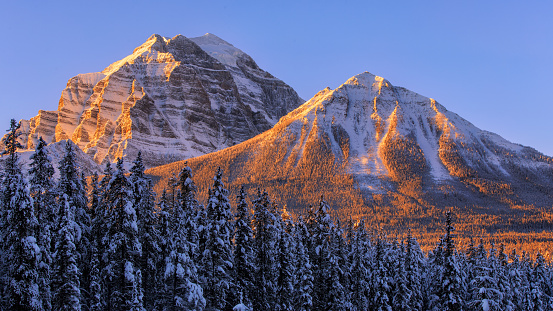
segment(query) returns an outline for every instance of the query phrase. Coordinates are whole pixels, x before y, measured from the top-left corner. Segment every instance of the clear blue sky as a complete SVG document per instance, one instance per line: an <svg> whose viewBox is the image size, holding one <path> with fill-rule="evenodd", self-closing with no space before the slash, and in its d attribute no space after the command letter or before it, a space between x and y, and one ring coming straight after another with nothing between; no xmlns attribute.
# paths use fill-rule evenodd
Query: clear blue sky
<svg viewBox="0 0 553 311"><path fill-rule="evenodd" d="M27 119L36 115L38 109L55 110L68 79L80 73L100 71L111 63L128 55L154 32L169 37L179 34L189 37L200 36L207 32L214 33L252 56L261 67L291 85L306 100L325 87L335 88L352 76L365 71L384 77L394 84L433 98L480 128L494 132L513 142L533 147L553 157L553 3L548 1L240 1L6 1L1 5L0 16L1 41L0 52L0 128L7 129L10 118Z"/></svg>

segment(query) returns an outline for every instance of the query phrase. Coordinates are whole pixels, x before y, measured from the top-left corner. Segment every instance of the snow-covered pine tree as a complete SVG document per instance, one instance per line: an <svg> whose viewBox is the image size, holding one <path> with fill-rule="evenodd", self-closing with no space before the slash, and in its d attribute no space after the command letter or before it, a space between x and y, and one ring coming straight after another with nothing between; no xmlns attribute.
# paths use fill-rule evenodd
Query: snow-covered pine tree
<svg viewBox="0 0 553 311"><path fill-rule="evenodd" d="M386 259L387 248L385 238L382 233L379 233L374 248L372 275L372 280L373 288L371 292L372 304L372 309L379 311L391 311L391 300L388 294L390 291L390 282Z"/></svg>
<svg viewBox="0 0 553 311"><path fill-rule="evenodd" d="M99 257L101 270L101 273L104 273L108 258L106 252L109 241L108 238L109 226L108 222L112 214L110 198L108 196L108 187L114 172L109 161L104 169L102 178L99 182L97 188L97 201L96 205L91 205L91 207L96 206L94 209L95 213L94 217L95 221L94 224L96 232L96 238ZM91 204L95 204L92 201Z"/></svg>
<svg viewBox="0 0 553 311"><path fill-rule="evenodd" d="M391 305L394 310L404 311L405 310L411 310L409 304L412 294L411 289L412 288L408 287L407 272L405 264L406 259L406 250L405 243L402 241L399 246L399 250L395 252L395 270L392 276L394 280L394 285L392 289L392 294Z"/></svg>
<svg viewBox="0 0 553 311"><path fill-rule="evenodd" d="M236 290L240 292L242 296L242 303L251 308L252 304L252 297L255 291L254 286L254 275L255 271L253 245L253 235L251 213L246 200L247 194L242 186L237 197L237 210L234 227L235 231L234 238L235 243L234 252L234 275Z"/></svg>
<svg viewBox="0 0 553 311"><path fill-rule="evenodd" d="M31 160L29 172L29 178L30 194L33 199L35 212L38 221L41 225L38 228L38 241L41 252L41 260L39 264L39 283L41 290L41 300L45 311L52 310L51 301L50 278L51 270L53 262L52 257L54 225L56 216L55 203L55 194L53 190L53 180L54 170L50 158L45 150L46 144L40 136L34 153L30 158Z"/></svg>
<svg viewBox="0 0 553 311"><path fill-rule="evenodd" d="M8 158L5 162L2 190L1 240L2 272L5 279L5 296L1 304L8 310L42 310L41 295L39 284L39 265L41 258L40 248L36 239L38 222L34 212L33 200L30 195L27 183L18 164L18 156L16 152L21 146L17 141L17 132L19 125L12 118L9 131L4 140L5 148L3 154L7 154Z"/></svg>
<svg viewBox="0 0 553 311"><path fill-rule="evenodd" d="M107 222L108 231L104 239L107 243L106 253L107 263L104 273L107 285L107 310L119 310L140 311L144 310L143 303L143 293L140 270L138 262L142 251L142 247L138 239L138 230L136 220L136 213L133 205L131 185L126 176L123 167L123 160L119 159L116 166L116 170L106 188L104 201L109 212Z"/></svg>
<svg viewBox="0 0 553 311"><path fill-rule="evenodd" d="M255 290L256 294L253 298L253 308L256 310L274 310L276 301L275 298L277 288L276 281L276 273L277 267L276 258L276 244L277 234L276 232L274 214L270 212L271 201L267 193L258 189L257 194L257 198L253 201L254 213L253 218L255 263L256 267L255 278Z"/></svg>
<svg viewBox="0 0 553 311"><path fill-rule="evenodd" d="M177 200L187 217L190 217L197 208L198 203L195 197L197 191L197 187L192 179L192 172L186 161L184 166L179 175L178 181L175 182L178 188ZM195 233L193 232L187 232L187 235Z"/></svg>
<svg viewBox="0 0 553 311"><path fill-rule="evenodd" d="M505 248L504 244L501 244L498 251L497 261L495 265L495 269L493 270L497 280L497 286L498 290L502 293L502 299L500 303L502 310L514 310L514 305L512 301L512 293L510 289L510 285L508 271L508 257L505 252Z"/></svg>
<svg viewBox="0 0 553 311"><path fill-rule="evenodd" d="M487 258L485 249L481 241L477 251L477 259L475 264L472 268L475 270L474 277L469 284L469 294L470 299L467 303L467 307L469 307L473 310L481 310L485 311L492 310L502 310L501 306L502 294L496 287L497 285L497 281L494 277L495 267L491 263L492 261Z"/></svg>
<svg viewBox="0 0 553 311"><path fill-rule="evenodd" d="M183 226L184 222L182 217L178 215L172 215L173 223L170 225L172 229L172 236L167 245L167 249L168 253L165 259L164 280L165 285L162 298L157 301L158 308L162 310L203 310L206 304L201 286L198 283L197 273L195 264L189 256L189 245L186 240Z"/></svg>
<svg viewBox="0 0 553 311"><path fill-rule="evenodd" d="M56 189L59 204L69 204L70 212L76 225L73 237L76 248L76 261L78 265L81 289L81 293L88 293L89 280L89 268L90 256L89 252L90 246L90 219L88 213L87 198L87 194L85 186L81 180L76 161L76 155L74 149L76 146L68 139L65 145L65 152L64 156L60 162L58 169L60 174L60 178Z"/></svg>
<svg viewBox="0 0 553 311"><path fill-rule="evenodd" d="M362 220L354 225L351 221L347 230L351 231L350 236L350 255L349 253L350 263L349 272L351 276L351 280L349 290L351 296L352 310L356 311L367 310L369 307L369 291L371 286L369 282L369 270L370 264L367 256L369 248L367 235L365 229L365 224Z"/></svg>
<svg viewBox="0 0 553 311"><path fill-rule="evenodd" d="M130 175L129 179L132 190L132 200L137 216L138 240L142 247L142 254L139 259L139 268L142 274L142 279L143 283L149 285L144 288L144 306L147 310L151 310L154 306L155 294L159 287L161 280L157 278L157 265L160 260L159 255L161 251L160 244L159 233L157 229L157 223L155 212L155 194L152 189L151 179L147 177L144 173L145 168L142 161L141 152L139 152L130 171Z"/></svg>
<svg viewBox="0 0 553 311"><path fill-rule="evenodd" d="M453 231L454 231L454 227L452 225L451 213L449 210L446 214L446 232L441 242L443 243L443 263L439 277L437 280L439 282L436 287L436 291L431 302L432 310L459 311L464 309L464 294L462 288L463 277L462 272L457 261Z"/></svg>
<svg viewBox="0 0 553 311"><path fill-rule="evenodd" d="M74 213L75 209L68 194L62 193L59 198L59 216L58 220L56 240L54 251L54 276L52 284L52 288L54 293L52 304L54 310L70 310L77 311L81 310L80 270L78 269L76 241L76 237L79 233L79 227L76 223Z"/></svg>
<svg viewBox="0 0 553 311"><path fill-rule="evenodd" d="M160 244L164 260L163 274L164 288L163 293L156 302L157 308L163 310L203 310L206 304L201 286L199 285L197 268L193 258L194 253L192 249L195 245L188 240L188 235L190 231L195 229L189 227L195 223L190 221L191 213L186 211L191 202L190 199L194 196L189 191L196 191L189 177L186 177L181 184L181 190L179 196L179 200L171 207L171 203L168 199L165 189L159 202L160 218L160 232L162 239ZM184 171L189 173L189 169ZM188 198L184 200L184 195Z"/></svg>
<svg viewBox="0 0 553 311"><path fill-rule="evenodd" d="M87 305L90 311L99 311L104 310L105 300L103 297L103 286L102 273L104 266L101 258L105 251L104 245L102 240L107 229L104 217L106 215L102 203L102 198L98 174L94 173L91 178L91 189L89 197L89 216L91 220L90 239L90 247L89 251L90 257L89 283L87 299Z"/></svg>
<svg viewBox="0 0 553 311"><path fill-rule="evenodd" d="M21 125L13 119L11 119L9 132L4 136L3 141L6 148L0 154L1 155L7 155L7 159L4 161L2 173L2 185L0 198L2 203L0 206L0 250L4 250L8 247L5 244L7 231L6 230L9 207L10 202L13 195L13 188L9 185L13 180L9 177L21 172L18 162L17 148L22 148L21 144L17 141L18 136L17 132ZM6 276L7 274L7 268L3 251L0 255L0 272L2 276ZM2 288L6 285L2 281ZM0 279L5 281L4 277Z"/></svg>
<svg viewBox="0 0 553 311"><path fill-rule="evenodd" d="M459 262L461 269L466 272L466 278L467 282L466 287L464 290L468 293L466 299L470 300L469 286L470 281L474 279L477 272L476 267L478 262L478 258L479 254L478 249L474 244L473 237L470 237L470 241L468 246L464 254L464 260Z"/></svg>
<svg viewBox="0 0 553 311"><path fill-rule="evenodd" d="M277 299L276 310L287 311L293 310L293 304L294 282L293 277L295 270L295 261L293 249L294 245L293 232L293 222L285 206L281 214L276 216L278 240L278 266L277 287L277 291L276 295Z"/></svg>
<svg viewBox="0 0 553 311"><path fill-rule="evenodd" d="M406 310L421 310L423 307L423 298L422 277L424 266L424 256L420 247L416 239L412 235L410 230L409 230L406 242L404 261L406 276L406 286L410 293L408 304Z"/></svg>
<svg viewBox="0 0 553 311"><path fill-rule="evenodd" d="M165 263L165 259L171 251L171 246L170 242L172 238L172 220L173 214L168 203L167 191L164 189L157 204L158 214L158 229L160 236L160 255L161 259L157 264L157 279L163 280L164 275Z"/></svg>
<svg viewBox="0 0 553 311"><path fill-rule="evenodd" d="M329 214L329 207L322 195L318 207L314 207L308 217L308 225L311 232L310 258L312 259L314 283L313 298L313 310L324 310L328 304L329 285L327 282L329 278L330 266L329 258L330 246L330 238L333 224Z"/></svg>
<svg viewBox="0 0 553 311"><path fill-rule="evenodd" d="M190 258L195 262L200 257L199 237L198 212L200 209L199 203L196 199L196 194L197 188L192 178L192 172L186 161L185 164L179 175L179 178L176 184L178 187L177 201L180 207L184 223L185 237L189 245Z"/></svg>
<svg viewBox="0 0 553 311"><path fill-rule="evenodd" d="M344 243L342 230L337 226L333 226L331 229L329 251L327 260L329 269L328 274L328 281L329 287L327 307L324 309L340 311L351 310L351 303L349 300L349 294L346 288L343 284L347 277L346 274L347 268L344 261L345 243Z"/></svg>
<svg viewBox="0 0 553 311"><path fill-rule="evenodd" d="M87 304L89 311L100 311L104 310L103 302L102 297L102 289L101 268L101 263L99 259L99 253L97 248L93 248L91 251L90 274L89 297Z"/></svg>
<svg viewBox="0 0 553 311"><path fill-rule="evenodd" d="M536 256L536 260L534 266L529 270L528 283L527 300L525 301L527 310L531 310L540 311L549 310L549 298L546 294L544 290L546 286L550 286L548 285L546 276L544 258L539 251Z"/></svg>
<svg viewBox="0 0 553 311"><path fill-rule="evenodd" d="M312 311L312 305L313 279L311 262L309 256L309 252L306 246L306 243L310 238L309 232L303 218L300 216L294 230L296 249L296 263L294 291L294 310L301 311Z"/></svg>
<svg viewBox="0 0 553 311"><path fill-rule="evenodd" d="M207 216L207 228L208 236L202 256L204 267L202 282L207 305L207 310L222 310L229 306L231 302L227 300L232 283L233 265L231 236L233 231L231 220L232 219L231 208L227 196L229 191L224 188L222 180L222 170L218 167L212 188L209 191L209 201L206 208Z"/></svg>
<svg viewBox="0 0 553 311"><path fill-rule="evenodd" d="M524 286L525 280L525 274L518 255L514 248L509 256L510 262L507 269L508 274L509 286L509 295L513 304L514 308L513 310L524 310L524 304L525 290Z"/></svg>

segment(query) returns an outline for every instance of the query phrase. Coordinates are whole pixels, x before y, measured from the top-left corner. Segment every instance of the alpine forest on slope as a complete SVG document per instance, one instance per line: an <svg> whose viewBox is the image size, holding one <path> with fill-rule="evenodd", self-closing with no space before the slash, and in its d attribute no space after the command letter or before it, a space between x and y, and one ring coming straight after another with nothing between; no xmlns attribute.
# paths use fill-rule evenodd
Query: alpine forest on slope
<svg viewBox="0 0 553 311"><path fill-rule="evenodd" d="M157 201L150 179L145 176L141 155L136 158L129 173L125 171L122 159L113 169L108 163L101 178L94 174L88 181L76 166L73 144L67 143L65 155L58 166L59 178L54 178L54 169L41 138L25 175L18 161L17 125L14 119L5 138L4 166L1 172L0 257L0 310L300 310L553 310L553 266L545 261L541 254L507 253L502 245L488 249L481 243L460 251L456 246L451 212L445 213L444 234L431 252L424 254L411 233L402 241L388 239L380 229L371 235L363 222L334 223L329 214L329 207L323 197L308 209L308 214L292 219L285 207L279 206L261 189L250 196L242 189L235 200L234 214L222 177L222 169L216 169L206 206L196 200L196 190L191 169L187 166L169 183Z"/></svg>

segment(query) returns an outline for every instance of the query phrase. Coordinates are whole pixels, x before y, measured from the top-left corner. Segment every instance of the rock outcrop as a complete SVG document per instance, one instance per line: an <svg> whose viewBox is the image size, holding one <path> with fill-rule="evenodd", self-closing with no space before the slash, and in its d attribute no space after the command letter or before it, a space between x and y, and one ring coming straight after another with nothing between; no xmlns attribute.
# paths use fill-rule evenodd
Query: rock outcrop
<svg viewBox="0 0 553 311"><path fill-rule="evenodd" d="M205 154L237 144L269 129L284 115L298 106L303 102L292 88L258 67L252 58L230 44L212 34L207 34L201 37L189 39L181 35L170 38L153 35L127 57L110 65L101 72L84 74L71 78L62 93L57 111L39 111L37 116L28 121L22 120L20 141L26 148L33 149L40 135L48 143L69 139L74 142L97 163L113 162L120 157L134 158L141 150L146 167L150 167Z"/></svg>
<svg viewBox="0 0 553 311"><path fill-rule="evenodd" d="M366 72L351 78L335 90L325 89L281 119L272 129L240 144L217 152L187 160L194 174L194 180L200 189L199 198L205 201L215 170L220 166L224 172L224 182L235 195L242 185L254 196L257 188L266 189L281 206L287 206L291 212L303 212L323 195L334 209L334 215L343 221L362 219L373 229L380 227L390 234L406 234L409 227L433 245L441 229L445 210L452 210L457 217L458 230L466 237L470 236L488 238L492 233L503 232L500 240L515 243L525 240L553 242L550 234L553 200L553 158L544 155L529 147L511 143L495 134L479 129L432 99L393 85L385 79ZM181 161L147 170L157 182L157 191L161 191L167 184L167 178L180 172L185 162ZM548 229L549 237L544 240L537 234Z"/></svg>

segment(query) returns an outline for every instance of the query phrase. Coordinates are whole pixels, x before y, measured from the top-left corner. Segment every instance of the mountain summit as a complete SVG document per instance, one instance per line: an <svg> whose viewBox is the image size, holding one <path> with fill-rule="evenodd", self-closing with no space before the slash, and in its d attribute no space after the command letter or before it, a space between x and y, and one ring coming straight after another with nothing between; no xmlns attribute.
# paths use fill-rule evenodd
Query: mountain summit
<svg viewBox="0 0 553 311"><path fill-rule="evenodd" d="M271 128L281 117L298 106L303 102L292 88L258 67L252 57L212 34L190 39L180 35L170 38L154 34L130 55L112 64L100 72L77 75L70 79L62 93L57 111L39 111L38 115L29 121L23 120L21 143L32 150L40 136L48 143L71 139L98 163L112 162L121 157L133 158L141 150L146 166L150 167L208 153L228 147L241 142Z"/></svg>
<svg viewBox="0 0 553 311"><path fill-rule="evenodd" d="M476 220L486 228L500 229L527 228L541 223L553 204L553 160L531 148L511 143L495 134L481 130L433 100L401 87L394 86L384 78L365 72L351 78L335 90L324 89L308 101L282 118L272 129L238 145L215 153L188 160L200 188L207 189L215 168L221 166L228 176L227 184L233 190L244 184L247 188L266 188L280 203L298 211L316 203L321 194L335 207L335 214L344 220L364 218L366 223L386 227L387 231L410 227L426 230L430 224L438 228L445 209L452 209L463 220L473 225ZM151 169L149 173L160 178L158 190L167 184L164 178L181 170L183 162Z"/></svg>

